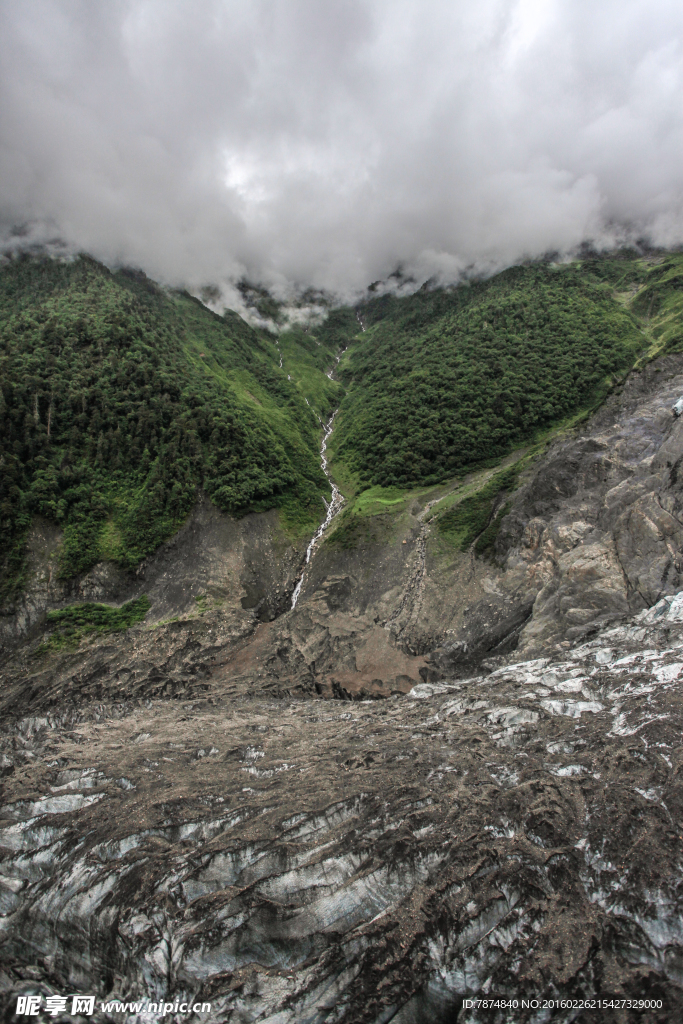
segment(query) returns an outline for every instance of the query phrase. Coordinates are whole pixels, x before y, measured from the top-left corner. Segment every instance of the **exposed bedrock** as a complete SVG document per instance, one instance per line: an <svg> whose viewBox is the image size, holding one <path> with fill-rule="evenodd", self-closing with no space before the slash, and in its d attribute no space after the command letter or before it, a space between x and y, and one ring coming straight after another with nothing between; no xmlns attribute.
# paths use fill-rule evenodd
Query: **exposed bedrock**
<svg viewBox="0 0 683 1024"><path fill-rule="evenodd" d="M197 601L202 602L202 609L220 608L239 614L247 621L269 621L289 607L289 597L295 585L306 544L305 540L293 545L281 528L276 512L246 515L242 520L234 520L218 511L204 496L183 528L131 574L110 563L102 563L81 577L66 581L59 579L59 547L62 534L56 525L45 520L37 519L29 535L29 573L27 589L15 605L0 612L0 639L5 650L11 650L17 641L44 624L46 612L77 601L99 601L122 603L145 592L153 604L147 622L157 622L198 612Z"/></svg>
<svg viewBox="0 0 683 1024"><path fill-rule="evenodd" d="M531 608L518 637L518 649L530 653L589 634L590 630L635 613L680 589L683 566L683 493L679 470L683 456L683 423L672 415L671 407L683 390L680 357L670 357L633 374L581 431L554 442L543 459L537 463L512 501L512 509L502 522L495 549L501 566L488 568L479 562L472 572L472 593L465 609L454 601L454 629L429 660L436 671L470 669L473 657L488 644L489 656L497 654L508 621L512 631ZM438 572L428 577L435 585L434 604L438 602Z"/></svg>
<svg viewBox="0 0 683 1024"><path fill-rule="evenodd" d="M25 601L3 619L6 654L0 679L0 858L0 987L9 1005L18 992L96 991L104 999L190 997L212 1002L211 1022L289 1024L432 1024L519 1021L672 1021L683 1017L683 920L681 916L683 817L683 423L670 410L683 391L683 357L668 357L632 376L591 420L553 442L525 472L498 535L495 563L449 547L436 527L430 502L372 519L354 548L322 541L307 571L297 609L289 607L306 548L288 541L274 513L234 522L202 502L183 530L132 578L102 566L67 589L55 573L59 536L39 522L32 537L32 577ZM146 621L124 633L85 641L74 651L36 654L46 610L77 600L125 601L144 592L153 603ZM467 1010L463 998L488 992L515 997L579 998L602 994L663 1001L661 1009L591 1013Z"/></svg>

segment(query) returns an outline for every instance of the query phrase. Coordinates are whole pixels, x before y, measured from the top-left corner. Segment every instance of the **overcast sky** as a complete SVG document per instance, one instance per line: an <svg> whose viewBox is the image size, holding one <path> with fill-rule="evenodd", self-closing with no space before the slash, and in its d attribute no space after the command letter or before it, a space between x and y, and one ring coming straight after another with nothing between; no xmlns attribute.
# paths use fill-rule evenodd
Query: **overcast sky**
<svg viewBox="0 0 683 1024"><path fill-rule="evenodd" d="M108 261L136 264L158 279L195 286L246 277L278 287L290 282L350 293L402 266L422 278L435 274L452 281L464 267L493 268L552 250L567 251L588 238L604 245L632 233L668 246L683 243L683 3L679 0L0 0L0 231L26 224L32 237L59 237Z"/></svg>

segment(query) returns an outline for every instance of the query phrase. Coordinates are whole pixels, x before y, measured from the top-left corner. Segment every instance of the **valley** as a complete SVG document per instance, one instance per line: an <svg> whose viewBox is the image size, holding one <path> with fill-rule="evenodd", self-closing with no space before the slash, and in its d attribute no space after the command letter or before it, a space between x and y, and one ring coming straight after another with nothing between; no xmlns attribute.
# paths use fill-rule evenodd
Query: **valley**
<svg viewBox="0 0 683 1024"><path fill-rule="evenodd" d="M682 256L626 252L561 264L533 264L450 290L426 288L404 297L376 293L302 324L275 303L266 308L279 334L227 312L219 316L191 297L81 258L65 267L28 259L1 267L3 576L0 757L3 788L0 827L0 991L9 1007L19 992L96 991L102 1000L183 996L212 1003L212 1022L365 1023L675 1020L683 1008L681 905L681 687L683 540L683 422L671 410L683 393ZM641 1011L483 1012L462 1002L475 993L565 1000L610 995L662 1003Z"/></svg>

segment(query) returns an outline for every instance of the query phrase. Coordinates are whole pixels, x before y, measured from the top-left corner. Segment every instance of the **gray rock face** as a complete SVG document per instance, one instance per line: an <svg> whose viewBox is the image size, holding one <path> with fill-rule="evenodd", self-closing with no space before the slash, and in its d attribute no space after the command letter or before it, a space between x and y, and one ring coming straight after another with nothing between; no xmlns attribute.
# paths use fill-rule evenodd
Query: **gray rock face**
<svg viewBox="0 0 683 1024"><path fill-rule="evenodd" d="M459 620L450 643L467 643L469 651L487 641L494 654L507 621L512 627L531 605L519 637L518 648L530 654L637 612L681 588L683 565L683 480L678 477L683 455L683 422L671 414L671 405L683 390L680 357L670 357L630 377L624 388L612 396L579 437L571 435L554 443L529 475L513 500L511 513L504 520L495 546L500 565L482 583L488 594L473 592L468 621ZM437 671L454 670L464 661L463 652L449 659L447 645L430 658Z"/></svg>
<svg viewBox="0 0 683 1024"><path fill-rule="evenodd" d="M683 943L680 854L683 832L683 601L681 597L683 423L670 409L683 390L683 359L673 356L631 378L581 430L559 439L525 473L497 539L497 563L449 548L430 519L439 491L396 514L377 517L353 550L322 543L307 573L296 612L287 610L306 544L289 545L273 514L234 523L205 504L134 580L100 567L67 593L49 572L59 539L36 527L33 588L5 629L8 652L0 681L0 989L10 1010L18 993L97 992L102 1001L172 998L212 1003L202 1021L285 1024L547 1021L674 1021L683 1015ZM153 603L148 621L120 636L99 638L65 654L36 657L37 634L44 609L75 599L126 600L145 591ZM518 998L575 999L603 994L663 1002L632 1017L609 1009L582 1018L573 1009L476 1010L462 1000L487 993Z"/></svg>
<svg viewBox="0 0 683 1024"><path fill-rule="evenodd" d="M101 563L79 579L63 581L59 578L59 547L62 534L54 524L38 518L29 535L29 576L27 589L16 607L0 610L0 648L6 653L44 621L47 611L80 601L124 603L144 591L153 604L147 621L155 622L196 613L198 600L208 609L222 607L241 616L247 622L271 620L286 609L299 572L305 540L293 545L284 534L275 512L248 515L238 522L222 514L204 497L184 527L131 575L108 563Z"/></svg>

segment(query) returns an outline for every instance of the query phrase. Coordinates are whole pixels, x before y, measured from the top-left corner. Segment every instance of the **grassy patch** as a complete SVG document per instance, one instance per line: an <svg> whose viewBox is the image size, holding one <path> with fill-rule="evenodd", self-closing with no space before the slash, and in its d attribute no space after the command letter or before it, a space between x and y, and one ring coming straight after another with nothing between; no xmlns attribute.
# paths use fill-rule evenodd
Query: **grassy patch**
<svg viewBox="0 0 683 1024"><path fill-rule="evenodd" d="M133 625L143 620L151 605L149 599L144 595L119 607L93 603L85 603L71 606L47 613L48 627L54 631L36 650L36 656L61 650L75 649L83 639L89 636L108 634L125 631Z"/></svg>
<svg viewBox="0 0 683 1024"><path fill-rule="evenodd" d="M385 544L391 539L395 522L394 517L387 514L364 515L357 515L349 510L342 513L337 521L337 525L326 537L324 543L330 546L347 550L354 549L368 545Z"/></svg>
<svg viewBox="0 0 683 1024"><path fill-rule="evenodd" d="M474 543L476 553L482 555L491 550L503 516L509 508L508 504L492 519L501 495L514 489L521 467L518 463L492 476L485 485L438 516L437 523L439 531L447 540L461 551L468 551Z"/></svg>
<svg viewBox="0 0 683 1024"><path fill-rule="evenodd" d="M409 491L394 487L385 488L376 486L355 493L354 482L347 477L342 483L343 492L347 498L347 506L336 521L336 525L326 539L326 543L349 549L372 543L387 543L395 532L395 528L397 521L407 509L412 500L420 495L424 495L424 491ZM341 463L341 475L344 476L344 467Z"/></svg>
<svg viewBox="0 0 683 1024"><path fill-rule="evenodd" d="M119 526L110 519L103 525L99 539L99 554L101 559L111 561L117 562L121 560L124 553L124 541L122 532Z"/></svg>
<svg viewBox="0 0 683 1024"><path fill-rule="evenodd" d="M372 516L386 512L396 512L403 511L409 496L407 492L395 487L385 488L376 485L363 491L356 497L353 507L354 514L361 516Z"/></svg>
<svg viewBox="0 0 683 1024"><path fill-rule="evenodd" d="M335 349L330 347L327 343L319 340L313 332L297 327L279 334L279 347L283 361L283 369L314 413L326 422L339 405L344 389L339 382L328 378L327 373L334 363Z"/></svg>

